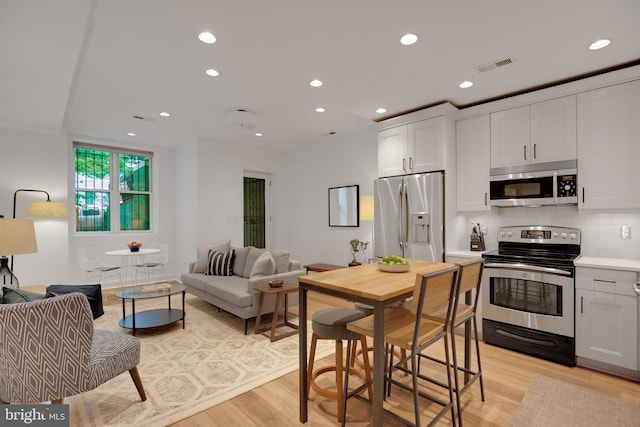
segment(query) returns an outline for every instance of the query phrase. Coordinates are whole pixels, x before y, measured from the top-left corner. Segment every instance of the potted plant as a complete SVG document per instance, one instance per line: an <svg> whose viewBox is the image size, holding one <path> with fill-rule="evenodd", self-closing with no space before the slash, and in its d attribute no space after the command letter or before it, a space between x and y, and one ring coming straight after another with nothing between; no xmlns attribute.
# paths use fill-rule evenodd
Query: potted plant
<svg viewBox="0 0 640 427"><path fill-rule="evenodd" d="M357 239L352 239L349 243L351 247L351 251L353 258L349 265L350 266L360 265L361 263L359 260L362 255L366 250L368 246L369 242L364 242Z"/></svg>

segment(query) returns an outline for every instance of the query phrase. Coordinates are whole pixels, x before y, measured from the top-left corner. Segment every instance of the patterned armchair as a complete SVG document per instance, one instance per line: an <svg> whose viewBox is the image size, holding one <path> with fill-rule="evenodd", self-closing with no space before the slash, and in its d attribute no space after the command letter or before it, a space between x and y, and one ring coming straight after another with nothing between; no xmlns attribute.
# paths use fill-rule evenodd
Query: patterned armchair
<svg viewBox="0 0 640 427"><path fill-rule="evenodd" d="M25 303L0 305L0 400L9 403L34 403L48 401L62 404L63 398L90 390L123 373L129 371L142 401L147 400L137 369L140 358L140 343L137 338L115 332L94 330L92 314L86 297L78 292Z"/></svg>

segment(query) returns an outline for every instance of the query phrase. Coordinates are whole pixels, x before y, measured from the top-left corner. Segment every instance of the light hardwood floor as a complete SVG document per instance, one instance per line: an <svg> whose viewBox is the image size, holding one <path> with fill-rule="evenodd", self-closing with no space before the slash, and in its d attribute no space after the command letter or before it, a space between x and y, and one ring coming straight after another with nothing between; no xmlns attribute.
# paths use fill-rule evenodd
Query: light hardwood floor
<svg viewBox="0 0 640 427"><path fill-rule="evenodd" d="M475 384L462 398L463 422L465 426L507 426L536 374L552 377L640 404L640 383L627 380L579 367L571 368L481 343L485 393L485 402L481 402L479 384ZM172 425L172 427L226 426L299 426L298 370L260 387ZM312 391L309 403L309 427L339 425L335 417L335 402L321 400ZM366 404L350 399L347 408L349 426L369 426L370 411ZM308 310L310 314L327 306L350 306L345 302L335 298L310 292ZM394 391L395 400L405 410L412 411L410 398ZM449 413L441 420L441 425L452 425ZM325 364L332 364L333 355L320 361ZM399 425L387 419L384 425ZM459 337L459 348L462 348L462 337Z"/></svg>
<svg viewBox="0 0 640 427"><path fill-rule="evenodd" d="M481 352L485 390L485 402L481 402L479 386L476 382L462 398L463 420L465 426L507 426L536 374L548 376L640 404L640 383L579 367L571 368L481 343ZM299 421L298 380L298 370L225 402L172 425L172 427L231 426L276 426L281 427L302 425ZM339 425L335 416L335 402L319 399L312 390L309 405L309 420L306 425L313 427ZM347 411L347 426L369 426L370 411L366 404L350 398ZM351 306L346 301L309 292L308 314L328 306ZM412 411L411 399L395 389L391 401L402 411ZM120 304L119 300L113 296L115 292L108 290L104 292L104 304ZM316 366L332 364L333 355L316 362ZM450 413L441 420L441 425L451 425ZM385 425L400 425L386 418ZM460 349L462 346L462 337L458 337ZM424 408L425 412L429 413L429 408Z"/></svg>

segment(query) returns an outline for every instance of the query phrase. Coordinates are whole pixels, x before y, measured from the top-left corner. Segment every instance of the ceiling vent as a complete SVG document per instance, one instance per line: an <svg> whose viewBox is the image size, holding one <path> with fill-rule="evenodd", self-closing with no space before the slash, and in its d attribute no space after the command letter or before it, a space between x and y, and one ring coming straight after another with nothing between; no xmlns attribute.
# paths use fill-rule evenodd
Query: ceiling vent
<svg viewBox="0 0 640 427"><path fill-rule="evenodd" d="M504 57L483 65L477 66L474 68L480 73L481 73L495 69L514 63L516 60L514 56L510 55L511 56Z"/></svg>
<svg viewBox="0 0 640 427"><path fill-rule="evenodd" d="M156 119L155 118L139 115L133 115L132 117L135 119L147 122L155 122Z"/></svg>
<svg viewBox="0 0 640 427"><path fill-rule="evenodd" d="M256 115L247 111L243 109L233 111L229 112L226 117L228 123L232 124L235 127L242 130L250 130L256 128Z"/></svg>

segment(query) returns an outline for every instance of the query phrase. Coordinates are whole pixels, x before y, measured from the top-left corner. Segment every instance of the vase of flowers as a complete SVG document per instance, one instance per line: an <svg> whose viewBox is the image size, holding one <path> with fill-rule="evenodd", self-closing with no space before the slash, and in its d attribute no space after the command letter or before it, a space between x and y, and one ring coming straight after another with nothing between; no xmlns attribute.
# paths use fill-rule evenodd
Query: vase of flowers
<svg viewBox="0 0 640 427"><path fill-rule="evenodd" d="M353 239L349 242L351 249L351 251L353 258L349 265L350 266L360 265L361 264L360 260L364 254L368 246L369 242L364 242L357 239Z"/></svg>

